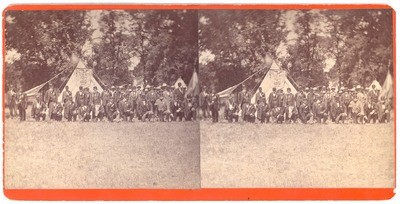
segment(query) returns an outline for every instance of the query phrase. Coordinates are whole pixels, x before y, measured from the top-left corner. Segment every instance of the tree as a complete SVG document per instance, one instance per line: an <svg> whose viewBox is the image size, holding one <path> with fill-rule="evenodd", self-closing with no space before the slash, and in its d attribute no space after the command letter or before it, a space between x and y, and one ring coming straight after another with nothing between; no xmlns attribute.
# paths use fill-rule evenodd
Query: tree
<svg viewBox="0 0 400 204"><path fill-rule="evenodd" d="M331 16L329 23L331 27L331 32L333 37L328 45L334 49L328 50L336 59L336 63L333 69L331 69L331 75L339 77L340 81L346 86L350 87L359 84L367 87L375 78L382 83L386 75L388 69L392 70L393 49L392 26L392 10L348 10L344 11L324 11L326 16Z"/></svg>
<svg viewBox="0 0 400 204"><path fill-rule="evenodd" d="M45 82L53 76L70 67L70 56L74 53L80 53L85 42L93 31L89 27L89 21L84 11L7 11L5 15L7 19L5 27L5 42L6 50L14 50L19 53L21 57L16 61L8 62L6 70L7 75L6 80L6 84L12 84L19 87L24 90ZM62 80L60 80L55 83L60 84ZM13 81L9 79L17 79L19 80ZM64 77L69 74L65 73Z"/></svg>
<svg viewBox="0 0 400 204"><path fill-rule="evenodd" d="M276 57L276 51L278 46L285 37L284 25L281 21L281 11L271 10L221 10L217 11L209 10L199 12L199 53L210 52L215 56L214 61L202 65L201 68L207 71L201 71L200 77L200 81L208 81L215 76L219 79L212 84L218 91L238 83L250 75L264 68L264 58L266 54ZM260 82L262 78L261 74L254 83Z"/></svg>
<svg viewBox="0 0 400 204"><path fill-rule="evenodd" d="M325 40L325 36L321 35L321 31L322 27L319 25L323 18L320 13L309 10L303 10L297 13L294 27L294 31L297 36L296 41L294 44L288 46L288 56L283 61L284 67L289 70L289 74L294 78L298 85L310 87L327 85L327 81L324 74L325 61L326 57L323 55L326 51L321 43Z"/></svg>

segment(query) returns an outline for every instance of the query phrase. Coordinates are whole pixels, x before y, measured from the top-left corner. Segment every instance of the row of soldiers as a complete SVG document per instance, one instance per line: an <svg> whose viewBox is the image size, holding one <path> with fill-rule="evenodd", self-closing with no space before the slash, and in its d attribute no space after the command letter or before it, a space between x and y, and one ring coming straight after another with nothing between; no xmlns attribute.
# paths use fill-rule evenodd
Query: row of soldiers
<svg viewBox="0 0 400 204"><path fill-rule="evenodd" d="M336 123L342 122L363 123L390 122L390 114L393 108L392 100L384 97L379 97L380 93L373 84L371 90L358 86L354 89L348 89L343 87L338 90L334 88L328 89L325 87L309 89L310 88L301 89L294 95L289 87L284 94L283 89L274 88L267 98L261 87L255 95L255 102L251 103L252 94L244 86L242 91L237 94L230 95L228 100L225 104L224 115L229 122L238 121L241 116L243 121L254 122L257 120L262 123L294 123L298 122L307 123L325 123L329 120Z"/></svg>
<svg viewBox="0 0 400 204"><path fill-rule="evenodd" d="M253 95L245 86L239 94L231 94L226 102L222 102L214 89L208 90L205 86L197 97L187 94L185 88L179 83L177 88L163 84L160 88L147 85L143 90L141 86L115 87L108 87L100 93L95 86L91 92L88 87L79 87L79 91L72 93L67 86L61 95L61 101L57 101L61 93L50 84L48 90L43 94L37 94L33 104L31 116L37 120L45 120L46 116L51 120L86 121L131 121L135 118L144 121L148 120L171 121L190 121L200 118L207 119L211 117L213 122L218 122L220 117L219 112L223 110L223 117L230 122L237 121L241 118L245 122L278 123L293 123L297 122L310 123L316 122L324 123L329 119L336 123L348 121L353 123L386 122L390 121L390 113L393 108L392 100L379 96L380 92L373 85L371 91L357 86L354 90L343 87L338 90L324 88L301 89L294 95L289 87L285 92L281 89L274 88L267 98L261 87L255 94L255 102L250 102ZM11 88L11 93L7 93L7 99L12 98L7 103L17 107L21 120L26 120L27 99L26 95L20 92L14 93ZM12 117L17 112L12 110L9 105Z"/></svg>
<svg viewBox="0 0 400 204"><path fill-rule="evenodd" d="M164 83L160 88L147 85L143 90L141 86L113 87L115 86L108 87L100 93L95 86L91 91L87 86L86 88L80 87L76 93L72 93L67 85L61 95L61 102L58 101L59 94L55 88L50 84L48 89L43 96L38 93L34 102L33 101L32 116L37 120L45 120L46 116L51 117L48 119L60 121L64 118L68 121L99 121L106 120L112 122L127 121L131 121L135 118L142 121L152 121L156 120L163 121L191 121L196 119L197 98L186 92L186 88L179 82L177 89L172 86L168 86Z"/></svg>

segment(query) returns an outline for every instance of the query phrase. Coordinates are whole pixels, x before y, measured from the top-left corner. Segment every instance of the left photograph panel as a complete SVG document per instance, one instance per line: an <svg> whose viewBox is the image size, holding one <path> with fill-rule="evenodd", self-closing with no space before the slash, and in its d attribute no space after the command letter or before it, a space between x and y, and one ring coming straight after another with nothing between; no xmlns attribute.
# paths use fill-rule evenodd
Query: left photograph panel
<svg viewBox="0 0 400 204"><path fill-rule="evenodd" d="M196 120L195 104L198 87L193 87L192 80L197 80L198 64L198 10L7 10L3 16L5 24L4 55L4 125L4 184L5 189L124 189L134 188L147 189L200 189L200 135L199 124Z"/></svg>

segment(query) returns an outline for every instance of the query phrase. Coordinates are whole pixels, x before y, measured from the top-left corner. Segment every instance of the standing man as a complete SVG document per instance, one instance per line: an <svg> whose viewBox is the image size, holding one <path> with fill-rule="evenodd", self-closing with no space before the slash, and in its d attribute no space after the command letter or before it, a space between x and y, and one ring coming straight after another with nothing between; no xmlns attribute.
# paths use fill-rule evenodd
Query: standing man
<svg viewBox="0 0 400 204"><path fill-rule="evenodd" d="M203 86L202 91L199 95L199 105L202 111L203 119L203 120L207 118L208 118L209 114L208 115L208 111L207 109L208 105L207 102L208 104L207 96L208 98L207 94L208 95L206 91L206 86Z"/></svg>
<svg viewBox="0 0 400 204"><path fill-rule="evenodd" d="M218 93L217 95L214 88L212 89L211 98L212 102L211 103L212 122L215 123L219 121L219 98Z"/></svg>
<svg viewBox="0 0 400 204"><path fill-rule="evenodd" d="M72 98L72 92L70 91L68 85L67 87L66 85L65 90L62 94L62 104L64 108L64 116L67 120L70 114L71 113L69 113L71 109L70 106L73 104L71 103L73 99Z"/></svg>
<svg viewBox="0 0 400 204"><path fill-rule="evenodd" d="M106 107L110 100L111 102L112 98L112 95L108 87L106 87L103 91L101 95L101 99L102 101L101 103L103 107L104 113L104 115L108 117L107 107Z"/></svg>
<svg viewBox="0 0 400 204"><path fill-rule="evenodd" d="M245 85L242 85L243 87L242 91L238 94L238 100L240 107L242 111L242 113L241 115L244 121L248 120L247 119L245 116L247 115L247 111L250 100L250 95Z"/></svg>
<svg viewBox="0 0 400 204"><path fill-rule="evenodd" d="M46 91L45 96L45 102L49 110L49 115L51 121L53 119L52 114L54 111L57 101L57 95L56 90L54 90L53 86L50 82L49 87L50 88Z"/></svg>
<svg viewBox="0 0 400 204"><path fill-rule="evenodd" d="M155 105L155 103L158 97L158 95L154 87L152 86L149 87L150 89L146 95L146 101L150 103L151 110L154 114L156 112Z"/></svg>
<svg viewBox="0 0 400 204"><path fill-rule="evenodd" d="M257 115L257 119L262 123L266 122L265 121L266 115L266 98L265 94L262 90L262 87L259 87L258 92L256 94L256 101Z"/></svg>
<svg viewBox="0 0 400 204"><path fill-rule="evenodd" d="M134 118L135 114L137 114L137 106L138 92L136 91L136 87L133 86L133 87L130 93L129 94L128 98L128 102L130 105L132 113L131 120Z"/></svg>
<svg viewBox="0 0 400 204"><path fill-rule="evenodd" d="M295 101L295 96L291 93L291 89L289 88L287 88L287 92L284 96L284 102L283 102L285 110L285 117L286 122L296 122L297 110L295 106L296 102Z"/></svg>
<svg viewBox="0 0 400 204"><path fill-rule="evenodd" d="M93 92L91 94L91 99L92 113L92 117L93 121L97 121L99 120L98 115L99 117L100 106L102 106L102 100L101 95L98 91L96 86L93 87Z"/></svg>
<svg viewBox="0 0 400 204"><path fill-rule="evenodd" d="M82 106L83 106L84 102L84 96L83 87L81 86L79 86L79 90L78 91L75 95L75 101L77 108L78 108Z"/></svg>
<svg viewBox="0 0 400 204"><path fill-rule="evenodd" d="M175 100L180 102L183 103L184 97L184 95L185 93L181 83L179 81L178 86L179 87L174 90L174 98Z"/></svg>
<svg viewBox="0 0 400 204"><path fill-rule="evenodd" d="M295 95L295 105L297 109L298 111L300 107L300 105L301 103L306 96L305 95L303 91L303 88L299 88L299 90Z"/></svg>
<svg viewBox="0 0 400 204"><path fill-rule="evenodd" d="M340 103L343 103L346 108L346 112L347 116L351 116L352 112L351 114L351 108L349 107L350 103L352 100L352 96L348 89L344 87L342 87L343 91L342 89L343 93L342 92L341 96L339 100L342 102Z"/></svg>
<svg viewBox="0 0 400 204"><path fill-rule="evenodd" d="M271 109L273 109L277 107L278 107L278 95L275 87L273 87L272 92L270 94L268 99L268 103Z"/></svg>
<svg viewBox="0 0 400 204"><path fill-rule="evenodd" d="M378 99L379 97L380 91L376 89L376 87L373 83L372 88L368 93L368 101L369 101L373 104L371 105L376 105L378 103Z"/></svg>
<svg viewBox="0 0 400 204"><path fill-rule="evenodd" d="M21 93L19 90L17 97L17 104L16 102L19 111L20 121L26 121L26 110L28 105L27 96L25 93Z"/></svg>
<svg viewBox="0 0 400 204"><path fill-rule="evenodd" d="M17 114L16 107L16 93L14 92L14 88L11 84L9 91L8 91L6 96L7 98L7 105L10 111L11 118L12 118Z"/></svg>

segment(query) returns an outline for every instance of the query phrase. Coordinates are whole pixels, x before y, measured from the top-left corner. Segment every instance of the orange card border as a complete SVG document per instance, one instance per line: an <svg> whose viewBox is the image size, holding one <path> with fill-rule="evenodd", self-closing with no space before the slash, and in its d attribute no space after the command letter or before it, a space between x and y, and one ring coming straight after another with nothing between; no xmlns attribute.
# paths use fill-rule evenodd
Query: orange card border
<svg viewBox="0 0 400 204"><path fill-rule="evenodd" d="M7 189L3 188L3 193L7 198L15 200L80 200L84 201L95 200L385 200L394 197L394 188L205 188L189 190L165 189ZM3 90L2 88L3 100L2 106L5 110L5 102L4 100L5 92L5 15L6 11L15 10L95 10L152 9L160 10L167 9L177 9L210 10L227 9L231 10L238 9L263 9L267 10L280 9L337 9L341 10L346 9L392 9L393 15L393 49L394 103L396 103L396 14L393 8L387 5L381 4L267 4L215 4L211 5L199 4L190 4L186 5L178 4L71 4L40 4L34 5L9 5L3 12L3 40L2 44L3 50ZM394 128L394 145L395 165L396 163L396 125ZM3 122L3 149L5 148L5 125ZM3 159L3 187L4 185L5 171L5 164ZM394 106L394 125L396 121L396 106ZM2 118L5 123L5 114L3 110ZM396 164L394 169L395 181L396 179ZM5 151L3 151L3 158L5 157Z"/></svg>

